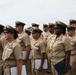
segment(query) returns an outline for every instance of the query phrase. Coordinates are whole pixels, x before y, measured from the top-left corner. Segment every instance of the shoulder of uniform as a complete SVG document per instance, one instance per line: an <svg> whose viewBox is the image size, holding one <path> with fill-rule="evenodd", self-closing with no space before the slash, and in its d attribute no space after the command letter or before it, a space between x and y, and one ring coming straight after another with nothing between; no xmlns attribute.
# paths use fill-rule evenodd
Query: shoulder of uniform
<svg viewBox="0 0 76 75"><path fill-rule="evenodd" d="M26 33L24 33L24 37L28 37L30 36Z"/></svg>
<svg viewBox="0 0 76 75"><path fill-rule="evenodd" d="M25 33L21 36L22 39L26 39L26 38L30 39L28 35Z"/></svg>
<svg viewBox="0 0 76 75"><path fill-rule="evenodd" d="M40 44L45 44L45 41L41 39L40 42Z"/></svg>
<svg viewBox="0 0 76 75"><path fill-rule="evenodd" d="M15 40L12 46L14 48L18 45L17 41Z"/></svg>
<svg viewBox="0 0 76 75"><path fill-rule="evenodd" d="M66 41L71 40L65 35L63 35L62 39Z"/></svg>

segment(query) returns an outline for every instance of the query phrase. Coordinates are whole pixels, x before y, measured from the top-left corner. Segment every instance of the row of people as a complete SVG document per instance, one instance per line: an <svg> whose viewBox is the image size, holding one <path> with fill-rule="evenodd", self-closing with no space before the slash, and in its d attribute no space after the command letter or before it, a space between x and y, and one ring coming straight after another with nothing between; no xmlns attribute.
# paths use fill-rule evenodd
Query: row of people
<svg viewBox="0 0 76 75"><path fill-rule="evenodd" d="M67 25L60 21L56 21L55 24L51 23L49 23L49 26L45 24L44 25L44 32L38 28L40 26L37 24L33 24L32 31L31 29L31 34L29 37L30 32L28 31L29 29L24 32L23 30L25 25L25 23L18 21L17 20L15 27L17 28L14 28L8 25L4 27L5 26L0 25L0 27L2 27L0 38L0 75L2 75L4 73L6 75L10 75L10 69L13 67L17 67L17 75L21 75L22 71L22 65L25 65L26 69L26 71L27 75L41 75L43 74L48 75L49 72L50 74L51 75L61 75L67 73L69 75L75 75L74 73L76 72L75 69L76 52L75 49L76 44L75 43L75 25L76 23L74 19L73 22L71 20L71 24L67 26ZM44 64L46 57L48 60L48 70L44 70L43 68L43 64ZM40 65L37 70L36 68L35 70L35 60L38 59L36 60L40 59L41 61ZM32 54L32 58L29 58L30 53ZM67 29L67 34L66 31L66 27ZM26 52L26 56L25 54Z"/></svg>

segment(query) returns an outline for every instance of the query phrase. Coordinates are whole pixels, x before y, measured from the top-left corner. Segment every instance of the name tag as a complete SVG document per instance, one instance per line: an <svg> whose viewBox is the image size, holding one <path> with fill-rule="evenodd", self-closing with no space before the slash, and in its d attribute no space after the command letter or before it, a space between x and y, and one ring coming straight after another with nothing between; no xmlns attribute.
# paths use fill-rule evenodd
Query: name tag
<svg viewBox="0 0 76 75"><path fill-rule="evenodd" d="M34 68L37 69L39 68L41 63L41 59L34 59ZM48 61L49 60L45 59L44 58L43 69L48 69Z"/></svg>
<svg viewBox="0 0 76 75"><path fill-rule="evenodd" d="M18 75L17 72L17 67L12 67L11 69L10 67L11 75ZM22 65L22 74L20 75L27 75L26 68L26 66L24 65Z"/></svg>
<svg viewBox="0 0 76 75"><path fill-rule="evenodd" d="M24 60L26 56L26 51L22 51L22 55L23 53L22 58ZM30 60L32 57L32 51L30 51L29 58Z"/></svg>

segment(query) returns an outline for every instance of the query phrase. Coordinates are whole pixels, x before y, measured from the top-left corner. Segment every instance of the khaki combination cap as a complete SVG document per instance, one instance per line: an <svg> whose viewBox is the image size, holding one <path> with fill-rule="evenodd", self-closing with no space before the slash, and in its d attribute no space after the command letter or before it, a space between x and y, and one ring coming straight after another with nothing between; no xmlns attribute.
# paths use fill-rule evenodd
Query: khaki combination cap
<svg viewBox="0 0 76 75"><path fill-rule="evenodd" d="M32 29L28 28L24 30L26 31L24 32L30 32L31 34L31 30Z"/></svg>
<svg viewBox="0 0 76 75"><path fill-rule="evenodd" d="M75 28L75 26L71 25L67 25L67 28L71 28L71 27Z"/></svg>
<svg viewBox="0 0 76 75"><path fill-rule="evenodd" d="M67 27L67 31L74 30L75 30L75 26L71 25L68 25Z"/></svg>
<svg viewBox="0 0 76 75"><path fill-rule="evenodd" d="M48 26L48 24L43 24L43 28L49 27Z"/></svg>
<svg viewBox="0 0 76 75"><path fill-rule="evenodd" d="M39 27L39 24L33 23L32 22L32 27Z"/></svg>
<svg viewBox="0 0 76 75"><path fill-rule="evenodd" d="M1 23L0 26L0 34L4 31L4 27Z"/></svg>
<svg viewBox="0 0 76 75"><path fill-rule="evenodd" d="M75 24L76 24L76 20L72 19L70 19L69 22L70 25Z"/></svg>
<svg viewBox="0 0 76 75"><path fill-rule="evenodd" d="M4 33L18 33L16 29L9 25L8 25L4 27Z"/></svg>
<svg viewBox="0 0 76 75"><path fill-rule="evenodd" d="M0 24L0 29L3 29L4 27L4 25Z"/></svg>
<svg viewBox="0 0 76 75"><path fill-rule="evenodd" d="M42 33L42 30L40 29L33 29L32 32L32 34L38 33Z"/></svg>
<svg viewBox="0 0 76 75"><path fill-rule="evenodd" d="M16 27L21 26L27 25L26 24L20 21L16 21L15 24Z"/></svg>
<svg viewBox="0 0 76 75"><path fill-rule="evenodd" d="M49 23L49 26L47 27L51 28L55 26L55 23Z"/></svg>
<svg viewBox="0 0 76 75"><path fill-rule="evenodd" d="M55 24L54 28L66 28L68 26L66 24L60 21L56 21Z"/></svg>

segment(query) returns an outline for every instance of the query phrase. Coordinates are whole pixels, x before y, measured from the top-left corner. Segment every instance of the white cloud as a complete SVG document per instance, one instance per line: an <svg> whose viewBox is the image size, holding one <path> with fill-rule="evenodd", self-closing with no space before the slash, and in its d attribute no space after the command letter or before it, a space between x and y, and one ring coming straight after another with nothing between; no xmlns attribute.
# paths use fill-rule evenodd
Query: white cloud
<svg viewBox="0 0 76 75"><path fill-rule="evenodd" d="M52 3L56 3L56 4L60 1L62 0L30 0L34 3L44 3L42 4L46 3L47 4Z"/></svg>
<svg viewBox="0 0 76 75"><path fill-rule="evenodd" d="M1 9L0 14L0 23L6 24L10 24L14 26L14 24L16 20L20 20L26 23L27 25L26 24L27 28L29 24L30 26L32 22L36 22L40 24L41 25L44 23L53 22L57 20L61 20L66 23L68 23L68 21L71 17L72 18L76 19L75 15L76 13L76 9L75 11L76 5L76 0L69 0L71 1L67 0L0 0L0 11Z"/></svg>

